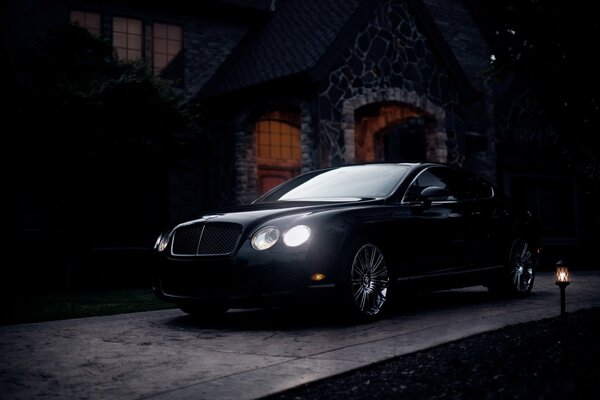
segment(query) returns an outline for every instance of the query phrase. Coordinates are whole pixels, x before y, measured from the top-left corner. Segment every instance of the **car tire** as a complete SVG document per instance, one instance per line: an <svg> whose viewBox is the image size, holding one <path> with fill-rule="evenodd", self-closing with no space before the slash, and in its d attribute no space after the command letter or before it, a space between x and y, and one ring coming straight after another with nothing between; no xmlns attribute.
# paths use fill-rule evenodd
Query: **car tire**
<svg viewBox="0 0 600 400"><path fill-rule="evenodd" d="M522 238L517 238L512 241L507 252L507 258L503 269L499 277L497 277L488 285L488 289L493 293L521 296L529 294L531 292L535 278L535 274L538 260L537 254L533 246L526 240Z"/></svg>
<svg viewBox="0 0 600 400"><path fill-rule="evenodd" d="M379 247L370 242L359 242L361 243L352 247L345 258L340 279L340 299L344 314L354 320L367 322L376 319L381 316L389 302L390 272L383 253Z"/></svg>

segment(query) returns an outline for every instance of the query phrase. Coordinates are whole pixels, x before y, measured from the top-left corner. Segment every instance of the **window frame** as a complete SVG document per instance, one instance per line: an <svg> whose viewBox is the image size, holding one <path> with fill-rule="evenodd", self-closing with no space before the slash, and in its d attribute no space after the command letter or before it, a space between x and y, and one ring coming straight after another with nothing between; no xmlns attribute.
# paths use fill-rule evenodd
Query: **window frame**
<svg viewBox="0 0 600 400"><path fill-rule="evenodd" d="M102 13L96 11L92 11L79 9L69 9L69 21L74 24L76 24L80 27L85 29L91 34L99 37L102 36L103 30L103 17ZM98 17L99 21L98 32L92 31L86 23L87 16L94 15ZM80 24L79 21L73 19L73 13L79 13L83 14L83 25Z"/></svg>
<svg viewBox="0 0 600 400"><path fill-rule="evenodd" d="M486 197L481 197L475 196L468 198L461 198L442 200L432 200L430 204L452 204L462 202L467 202L489 200L496 197L496 191L493 185L486 181L482 178L472 172L448 167L434 165L427 167L421 171L413 178L402 196L401 204L417 204L422 202L424 200L406 200L406 196L408 195L410 189L421 176L421 175L434 169L449 171L451 173L455 173L461 179L466 180L467 178L471 178L477 180L485 186L486 186L490 193L490 195ZM431 186L425 186L424 188Z"/></svg>
<svg viewBox="0 0 600 400"><path fill-rule="evenodd" d="M257 165L262 163L263 164L275 167L281 166L286 168L291 167L297 167L301 166L302 160L301 125L299 112L297 115L299 120L297 125L289 118L277 117L279 118L268 118L267 115L274 113L279 113L291 115L296 113L284 111L272 111L265 114L256 121L254 130L256 137L255 141L257 148L256 155ZM271 157L271 142L267 145L269 149L269 156L261 155L261 145L260 141L261 137L261 131L257 128L260 122L278 122L282 124L286 124L298 130L297 134L299 146L298 145L299 157L294 159L294 148L293 143L295 134L291 134L290 143L288 147L291 154L289 158L281 157ZM273 131L269 128L268 133L270 142ZM279 149L281 150L283 147L280 140ZM284 135L280 132L278 132L280 138Z"/></svg>
<svg viewBox="0 0 600 400"><path fill-rule="evenodd" d="M185 32L184 25L180 23L176 23L163 21L152 21L151 26L152 29L151 34L152 43L151 44L151 64L154 75L159 76L163 73L165 69L179 54L184 52L185 48ZM180 32L179 40L180 48L178 52L169 60L167 62L160 70L157 70L155 61L156 59L156 43L157 39L161 39L166 41L166 53L160 53L167 56L167 60L169 55L168 48L169 41L168 34L168 26L173 26L179 28ZM165 25L167 30L166 38L156 38L156 25ZM183 78L184 67L181 72L181 78Z"/></svg>
<svg viewBox="0 0 600 400"><path fill-rule="evenodd" d="M113 15L111 22L111 42L117 54L118 59L121 61L134 62L145 61L146 58L145 25L143 18L129 16L119 15ZM129 58L128 54L130 50L132 51L136 49L130 49L129 44L129 38L130 34L129 29L129 20L135 21L139 21L140 25L140 54L139 58L133 59ZM127 32L115 32L115 19L122 19L126 20ZM124 34L126 35L126 48L116 46L115 41L115 33ZM119 49L125 50L127 55L126 57L121 57L119 53Z"/></svg>

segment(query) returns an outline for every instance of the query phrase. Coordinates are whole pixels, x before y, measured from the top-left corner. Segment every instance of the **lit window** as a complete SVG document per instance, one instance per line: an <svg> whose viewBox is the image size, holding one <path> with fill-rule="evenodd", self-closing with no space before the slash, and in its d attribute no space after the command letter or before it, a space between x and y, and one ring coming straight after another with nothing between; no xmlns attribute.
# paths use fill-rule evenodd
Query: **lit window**
<svg viewBox="0 0 600 400"><path fill-rule="evenodd" d="M296 113L275 111L266 114L258 120L255 126L255 130L258 154L257 155L258 184L260 193L264 193L279 184L299 174L301 167L300 114Z"/></svg>
<svg viewBox="0 0 600 400"><path fill-rule="evenodd" d="M113 44L117 52L119 59L133 61L140 60L142 57L143 42L142 25L142 20L137 19L118 17L113 17Z"/></svg>
<svg viewBox="0 0 600 400"><path fill-rule="evenodd" d="M101 15L98 13L79 11L74 10L70 12L70 21L78 25L83 28L87 29L91 34L95 35L100 36L101 32Z"/></svg>
<svg viewBox="0 0 600 400"><path fill-rule="evenodd" d="M258 154L259 158L275 160L297 161L301 161L300 138L300 116L294 113L272 112L262 117L257 123L255 131L257 133L258 147Z"/></svg>
<svg viewBox="0 0 600 400"><path fill-rule="evenodd" d="M169 67L181 52L183 47L182 42L182 26L159 23L155 23L153 26L153 66L155 74L159 75Z"/></svg>

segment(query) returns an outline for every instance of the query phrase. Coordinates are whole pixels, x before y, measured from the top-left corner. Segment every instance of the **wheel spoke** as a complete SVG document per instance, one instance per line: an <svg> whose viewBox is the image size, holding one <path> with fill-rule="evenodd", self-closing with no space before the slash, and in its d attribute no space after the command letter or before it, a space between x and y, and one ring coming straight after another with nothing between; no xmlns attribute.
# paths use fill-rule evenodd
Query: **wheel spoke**
<svg viewBox="0 0 600 400"><path fill-rule="evenodd" d="M374 272L378 270L379 268L379 267L383 261L383 255L381 254L379 254L376 261L371 265L371 272Z"/></svg>

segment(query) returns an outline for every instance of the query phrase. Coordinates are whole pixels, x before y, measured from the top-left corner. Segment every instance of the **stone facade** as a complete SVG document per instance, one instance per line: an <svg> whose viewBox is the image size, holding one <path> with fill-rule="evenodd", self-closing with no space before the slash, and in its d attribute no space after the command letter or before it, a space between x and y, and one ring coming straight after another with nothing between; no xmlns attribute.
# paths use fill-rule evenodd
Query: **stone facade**
<svg viewBox="0 0 600 400"><path fill-rule="evenodd" d="M428 49L427 40L419 31L416 22L408 10L406 4L395 1L386 1L375 10L374 17L357 36L352 46L344 52L342 62L329 75L327 84L321 95L320 110L323 141L331 144L329 159L323 159L327 163L354 162L354 112L362 106L376 102L395 101L411 105L422 109L436 119L438 128L444 129L444 113L442 106L453 95L441 92L441 80L447 79L433 53Z"/></svg>
<svg viewBox="0 0 600 400"><path fill-rule="evenodd" d="M388 0L378 6L368 24L357 35L351 46L343 52L343 58L329 75L319 96L319 120L321 165L348 163L354 162L355 112L361 107L375 103L393 102L415 107L433 120L431 131L427 133L427 160L460 164L464 158L456 141L448 142L447 129L456 132L456 120L461 119L455 114L448 122L445 115L460 109L459 114L466 114L458 91L452 84L447 72L431 49L430 40L422 33L406 2Z"/></svg>
<svg viewBox="0 0 600 400"><path fill-rule="evenodd" d="M375 104L392 103L413 108L430 121L425 132L426 152L425 160L468 166L495 182L496 178L494 139L495 131L487 114L492 111L490 94L485 94L475 102L464 100L439 56L435 54L431 41L423 32L406 1L386 0L376 7L368 21L355 35L334 66L319 85L319 89L311 96L303 98L300 102L302 121L302 171L355 162L356 112L363 107ZM245 131L237 134L236 161L237 180L235 192L239 203L251 202L257 195L255 154L252 127L254 114L249 120ZM467 132L485 137L486 148L476 154L466 154L465 136ZM287 101L298 103L293 91ZM277 97L280 103L287 100Z"/></svg>

